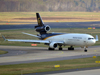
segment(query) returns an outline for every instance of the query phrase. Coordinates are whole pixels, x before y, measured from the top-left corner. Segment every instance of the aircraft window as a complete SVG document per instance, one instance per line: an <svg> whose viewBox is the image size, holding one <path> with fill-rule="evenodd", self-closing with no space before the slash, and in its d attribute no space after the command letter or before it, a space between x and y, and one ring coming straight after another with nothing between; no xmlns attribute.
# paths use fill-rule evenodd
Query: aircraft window
<svg viewBox="0 0 100 75"><path fill-rule="evenodd" d="M95 39L93 38L88 38L88 40Z"/></svg>

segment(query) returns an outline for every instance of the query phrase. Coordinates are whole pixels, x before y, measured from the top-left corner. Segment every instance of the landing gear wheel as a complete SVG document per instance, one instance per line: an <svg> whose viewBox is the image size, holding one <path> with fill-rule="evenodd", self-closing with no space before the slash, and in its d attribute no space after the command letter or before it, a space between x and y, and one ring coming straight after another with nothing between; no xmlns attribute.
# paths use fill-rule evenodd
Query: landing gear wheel
<svg viewBox="0 0 100 75"><path fill-rule="evenodd" d="M59 50L62 50L62 48L59 48Z"/></svg>
<svg viewBox="0 0 100 75"><path fill-rule="evenodd" d="M59 50L63 50L62 45L59 45Z"/></svg>
<svg viewBox="0 0 100 75"><path fill-rule="evenodd" d="M71 50L69 46L68 49L69 50Z"/></svg>
<svg viewBox="0 0 100 75"><path fill-rule="evenodd" d="M71 49L74 50L74 48Z"/></svg>
<svg viewBox="0 0 100 75"><path fill-rule="evenodd" d="M86 50L87 46L84 46L84 52L87 52L87 48Z"/></svg>
<svg viewBox="0 0 100 75"><path fill-rule="evenodd" d="M85 52L87 52L86 48L84 51Z"/></svg>
<svg viewBox="0 0 100 75"><path fill-rule="evenodd" d="M53 48L48 48L48 50L56 50Z"/></svg>
<svg viewBox="0 0 100 75"><path fill-rule="evenodd" d="M70 46L72 47L68 47L68 50L74 50L74 47Z"/></svg>

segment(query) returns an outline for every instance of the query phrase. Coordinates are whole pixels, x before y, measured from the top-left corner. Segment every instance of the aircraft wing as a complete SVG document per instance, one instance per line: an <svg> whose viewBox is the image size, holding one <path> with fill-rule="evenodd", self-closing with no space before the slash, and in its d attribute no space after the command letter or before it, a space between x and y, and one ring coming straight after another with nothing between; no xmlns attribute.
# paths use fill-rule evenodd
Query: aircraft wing
<svg viewBox="0 0 100 75"><path fill-rule="evenodd" d="M49 43L54 42L58 44L63 44L65 42L61 41L55 41L43 40L31 40L25 39L27 40L23 39L7 39L3 36L2 36L5 41L9 41L16 42L26 42L30 43L28 42L33 43Z"/></svg>
<svg viewBox="0 0 100 75"><path fill-rule="evenodd" d="M6 39L7 41L20 42L25 42L38 43L49 43L49 41L43 40L30 40L18 39Z"/></svg>

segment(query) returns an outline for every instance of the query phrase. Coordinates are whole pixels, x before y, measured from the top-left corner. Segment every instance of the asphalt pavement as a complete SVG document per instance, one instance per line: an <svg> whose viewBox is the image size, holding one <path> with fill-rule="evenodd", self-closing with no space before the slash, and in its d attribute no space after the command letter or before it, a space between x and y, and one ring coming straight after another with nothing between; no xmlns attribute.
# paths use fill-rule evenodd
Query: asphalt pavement
<svg viewBox="0 0 100 75"><path fill-rule="evenodd" d="M100 22L98 21L96 22L47 22L43 23L46 25L50 25L51 28L86 28L91 27L100 28ZM24 24L22 25L0 25L0 30L4 30L13 29L25 29L28 28L26 29L30 28L34 28L35 25L38 25L36 24ZM16 23L18 22L13 22ZM31 21L31 23L32 23L32 22ZM33 23L34 23L34 22L33 21Z"/></svg>

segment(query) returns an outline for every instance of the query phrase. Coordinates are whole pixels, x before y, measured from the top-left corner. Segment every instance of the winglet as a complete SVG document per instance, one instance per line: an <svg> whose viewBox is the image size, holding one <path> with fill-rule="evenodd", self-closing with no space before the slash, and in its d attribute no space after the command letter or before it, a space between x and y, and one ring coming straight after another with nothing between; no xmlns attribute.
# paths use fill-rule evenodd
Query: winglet
<svg viewBox="0 0 100 75"><path fill-rule="evenodd" d="M2 35L3 39L6 41L8 40Z"/></svg>
<svg viewBox="0 0 100 75"><path fill-rule="evenodd" d="M96 41L99 41L98 36L97 34L96 37Z"/></svg>

